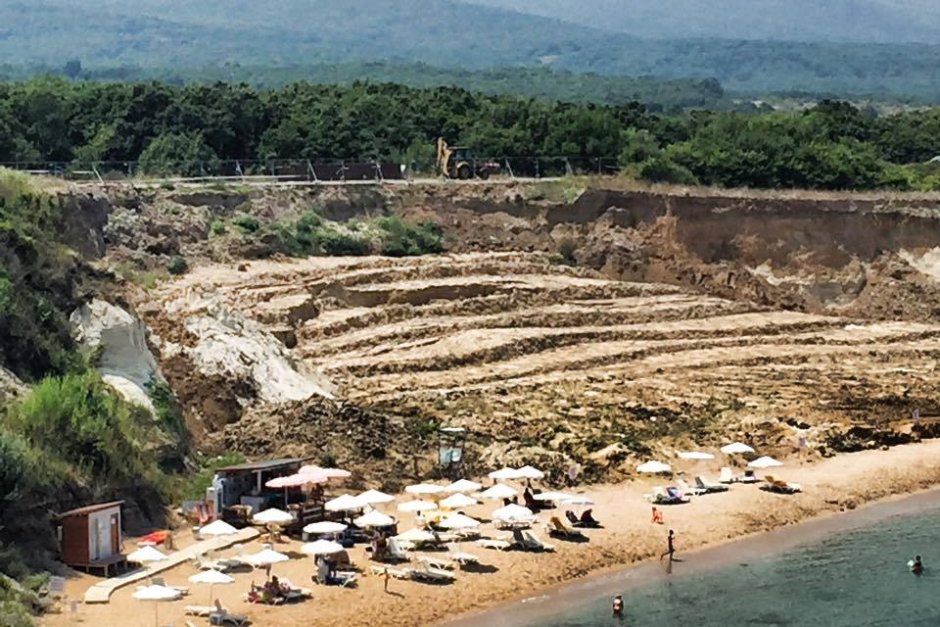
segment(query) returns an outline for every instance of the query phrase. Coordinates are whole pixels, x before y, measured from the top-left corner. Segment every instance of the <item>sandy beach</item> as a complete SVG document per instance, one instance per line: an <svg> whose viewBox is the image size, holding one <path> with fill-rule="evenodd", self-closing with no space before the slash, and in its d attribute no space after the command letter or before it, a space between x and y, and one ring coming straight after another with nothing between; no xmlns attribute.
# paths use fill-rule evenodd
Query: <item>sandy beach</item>
<svg viewBox="0 0 940 627"><path fill-rule="evenodd" d="M356 589L322 588L309 583L313 570L311 558L299 558L274 567L274 575L314 589L314 599L295 605L276 607L250 605L243 599L251 581L263 582L263 572L238 573L235 585L214 587L214 594L233 612L247 614L255 625L269 627L324 625L424 625L448 622L501 602L531 596L548 587L660 556L668 527L676 530L678 552L724 543L744 536L851 509L865 503L920 491L940 483L940 440L886 450L847 454L801 467L796 459L772 475L803 484L803 495L785 496L766 493L751 485L734 485L729 493L697 497L688 504L664 508L665 526L650 523L650 506L641 496L662 481L645 480L616 485L594 486L583 491L596 501L595 514L606 528L586 531L590 541L578 544L550 538L557 552L541 554L491 551L467 544L462 548L479 556L482 566L477 572L458 571L455 584L438 586L393 580L385 594L381 577L371 576L363 545L349 552L354 563L363 571ZM81 606L78 617L82 623L113 626L153 624L153 607L131 599L130 587L115 594L108 605ZM207 603L209 589L191 584L191 594L181 601L159 605L160 625L185 626L184 605ZM79 599L96 578L78 574L68 582L67 594ZM693 462L680 466L691 475L702 473L711 478L717 477L716 462ZM164 574L169 585L188 585L186 579L197 571L184 565ZM75 624L71 615L48 615L39 621L40 626L59 627ZM487 518L492 504L467 509L469 515ZM286 542L275 547L282 552L298 554L299 542ZM410 527L409 515L403 514L400 531ZM205 619L189 618L195 626L205 624ZM549 541L547 533L537 528L538 535Z"/></svg>

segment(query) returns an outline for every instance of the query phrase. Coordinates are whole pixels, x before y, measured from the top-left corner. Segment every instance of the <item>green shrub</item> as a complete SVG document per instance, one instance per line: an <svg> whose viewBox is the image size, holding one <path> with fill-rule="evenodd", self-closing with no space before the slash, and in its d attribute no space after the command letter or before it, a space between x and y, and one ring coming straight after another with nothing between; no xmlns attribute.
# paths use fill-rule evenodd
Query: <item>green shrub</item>
<svg viewBox="0 0 940 627"><path fill-rule="evenodd" d="M371 253L371 245L368 240L322 226L313 233L313 244L320 253L330 256L363 256Z"/></svg>
<svg viewBox="0 0 940 627"><path fill-rule="evenodd" d="M683 185L697 185L698 181L693 173L687 168L674 162L667 157L663 156L658 156L650 159L642 163L640 167L640 176L645 180L658 183L669 183Z"/></svg>
<svg viewBox="0 0 940 627"><path fill-rule="evenodd" d="M302 233L311 233L323 224L323 219L316 210L309 210L302 215L297 221L295 227L295 231Z"/></svg>
<svg viewBox="0 0 940 627"><path fill-rule="evenodd" d="M167 267L167 271L172 275L181 275L187 272L189 268L188 263L184 257L177 255L172 257Z"/></svg>
<svg viewBox="0 0 940 627"><path fill-rule="evenodd" d="M227 228L224 222L220 220L214 220L210 225L210 232L212 235L219 236L226 234Z"/></svg>
<svg viewBox="0 0 940 627"><path fill-rule="evenodd" d="M253 216L245 214L240 214L233 219L233 224L240 229L243 234L249 234L256 233L261 227L259 220Z"/></svg>
<svg viewBox="0 0 940 627"><path fill-rule="evenodd" d="M381 252L386 255L398 257L419 255L443 252L442 230L438 224L431 222L427 222L415 225L406 222L396 216L379 218L375 223L382 232L381 239Z"/></svg>

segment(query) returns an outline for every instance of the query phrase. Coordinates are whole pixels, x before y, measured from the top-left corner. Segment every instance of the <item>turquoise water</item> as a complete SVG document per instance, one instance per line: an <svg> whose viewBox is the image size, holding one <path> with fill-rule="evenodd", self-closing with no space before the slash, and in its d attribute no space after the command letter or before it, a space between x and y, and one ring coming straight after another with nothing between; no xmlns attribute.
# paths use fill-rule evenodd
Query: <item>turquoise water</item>
<svg viewBox="0 0 940 627"><path fill-rule="evenodd" d="M514 623L534 627L588 627L618 625L667 627L676 626L801 626L850 627L875 626L940 626L940 508L923 510L914 515L893 516L865 526L839 531L807 544L790 544L775 551L773 545L735 562L724 559L724 566L712 569L699 563L709 556L691 553L684 562L674 564L672 576L665 576L655 565L639 575L650 582L624 581L625 614L622 621L611 617L610 602L617 590L605 584L604 595L569 603L567 608L552 617ZM916 554L922 555L927 569L922 577L914 577L905 563Z"/></svg>

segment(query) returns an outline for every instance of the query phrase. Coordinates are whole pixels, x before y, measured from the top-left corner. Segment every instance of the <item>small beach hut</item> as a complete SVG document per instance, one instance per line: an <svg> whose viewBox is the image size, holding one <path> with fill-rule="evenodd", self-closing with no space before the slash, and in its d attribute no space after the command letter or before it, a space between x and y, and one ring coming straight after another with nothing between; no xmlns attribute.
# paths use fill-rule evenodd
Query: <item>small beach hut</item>
<svg viewBox="0 0 940 627"><path fill-rule="evenodd" d="M116 501L83 507L61 513L58 517L60 525L59 530L60 551L63 563L74 568L88 570L100 569L107 577L112 566L116 566L126 561L122 552L123 540L121 507L124 501Z"/></svg>

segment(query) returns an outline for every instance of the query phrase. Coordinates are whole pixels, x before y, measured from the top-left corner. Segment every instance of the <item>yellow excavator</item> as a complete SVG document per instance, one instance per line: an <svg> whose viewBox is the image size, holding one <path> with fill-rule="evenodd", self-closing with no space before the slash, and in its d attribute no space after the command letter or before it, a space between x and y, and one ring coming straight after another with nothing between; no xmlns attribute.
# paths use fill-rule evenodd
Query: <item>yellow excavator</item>
<svg viewBox="0 0 940 627"><path fill-rule="evenodd" d="M468 180L472 178L478 178L484 180L488 179L491 174L498 174L501 168L499 164L493 161L481 161L477 159L469 148L458 146L451 147L441 136L437 141L437 170L440 175L451 179Z"/></svg>

